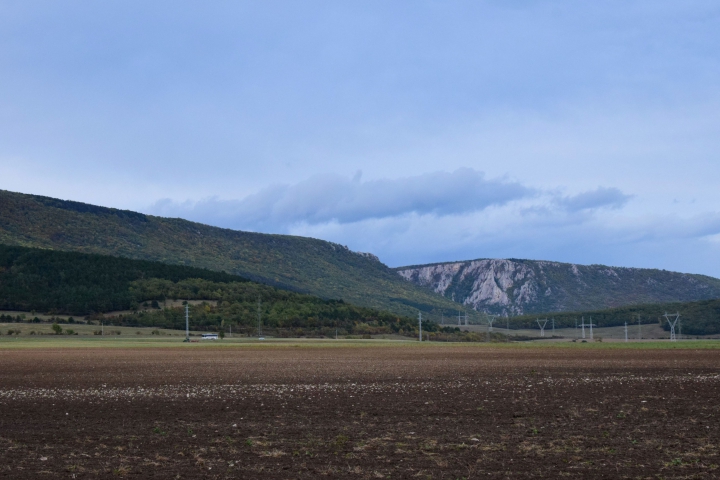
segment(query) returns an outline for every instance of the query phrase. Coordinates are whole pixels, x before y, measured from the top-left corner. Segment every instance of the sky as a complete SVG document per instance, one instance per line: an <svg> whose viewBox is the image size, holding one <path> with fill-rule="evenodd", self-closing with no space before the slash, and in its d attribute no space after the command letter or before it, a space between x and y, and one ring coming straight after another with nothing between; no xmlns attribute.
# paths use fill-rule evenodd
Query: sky
<svg viewBox="0 0 720 480"><path fill-rule="evenodd" d="M720 4L716 0L579 2L574 0L312 1L63 1L0 1L0 188L191 220L233 229L316 237L375 254L390 266L482 258L523 258L662 269L720 276Z"/></svg>

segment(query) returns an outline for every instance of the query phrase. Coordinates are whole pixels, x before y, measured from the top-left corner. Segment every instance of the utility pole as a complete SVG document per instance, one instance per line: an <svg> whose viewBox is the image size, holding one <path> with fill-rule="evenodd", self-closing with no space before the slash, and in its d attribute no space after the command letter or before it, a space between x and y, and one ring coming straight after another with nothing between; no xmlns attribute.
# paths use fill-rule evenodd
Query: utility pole
<svg viewBox="0 0 720 480"><path fill-rule="evenodd" d="M422 342L422 315L420 311L418 315L419 327L419 341Z"/></svg>
<svg viewBox="0 0 720 480"><path fill-rule="evenodd" d="M590 317L590 323L589 328L590 326L590 338L592 341L593 337L593 328L592 317Z"/></svg>
<svg viewBox="0 0 720 480"><path fill-rule="evenodd" d="M259 339L263 339L262 331L261 314L261 299L259 296L258 298L257 316L258 320L258 337Z"/></svg>
<svg viewBox="0 0 720 480"><path fill-rule="evenodd" d="M681 327L681 323L682 323L678 314L678 336L681 341L682 339Z"/></svg>
<svg viewBox="0 0 720 480"><path fill-rule="evenodd" d="M640 340L642 339L641 330L641 317L642 316L638 315L638 336Z"/></svg>
<svg viewBox="0 0 720 480"><path fill-rule="evenodd" d="M190 304L186 303L185 307L186 332L186 341L189 342L189 305Z"/></svg>
<svg viewBox="0 0 720 480"><path fill-rule="evenodd" d="M625 342L628 342L628 329L627 322L625 322L624 330L625 338Z"/></svg>
<svg viewBox="0 0 720 480"><path fill-rule="evenodd" d="M582 318L581 330L582 328L582 339L584 339L586 338L585 333L585 328L584 319L584 315Z"/></svg>
<svg viewBox="0 0 720 480"><path fill-rule="evenodd" d="M555 321L553 317L552 320L552 335L555 336Z"/></svg>
<svg viewBox="0 0 720 480"><path fill-rule="evenodd" d="M101 336L104 336L104 321L101 321Z"/></svg>
<svg viewBox="0 0 720 480"><path fill-rule="evenodd" d="M458 311L458 326L461 326L462 325L461 321L462 317L461 318L461 313L462 312Z"/></svg>

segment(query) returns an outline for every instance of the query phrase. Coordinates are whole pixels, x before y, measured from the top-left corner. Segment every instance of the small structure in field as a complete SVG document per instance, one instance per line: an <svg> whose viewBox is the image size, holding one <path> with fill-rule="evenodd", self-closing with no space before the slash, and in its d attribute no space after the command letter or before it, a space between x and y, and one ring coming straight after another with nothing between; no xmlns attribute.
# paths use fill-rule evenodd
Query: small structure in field
<svg viewBox="0 0 720 480"><path fill-rule="evenodd" d="M205 340L218 340L218 338L219 338L217 333L204 333L206 334L202 334L202 339Z"/></svg>

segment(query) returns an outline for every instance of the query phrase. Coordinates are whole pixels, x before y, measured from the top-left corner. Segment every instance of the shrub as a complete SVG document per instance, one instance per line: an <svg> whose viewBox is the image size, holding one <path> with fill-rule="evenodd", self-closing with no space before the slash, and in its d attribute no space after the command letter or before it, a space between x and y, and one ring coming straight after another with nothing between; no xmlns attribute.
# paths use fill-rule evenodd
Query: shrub
<svg viewBox="0 0 720 480"><path fill-rule="evenodd" d="M69 335L73 335L75 334L74 330L70 329L66 329L66 334Z"/></svg>
<svg viewBox="0 0 720 480"><path fill-rule="evenodd" d="M61 328L59 324L55 323L51 327L55 334L57 335L61 334L63 329Z"/></svg>

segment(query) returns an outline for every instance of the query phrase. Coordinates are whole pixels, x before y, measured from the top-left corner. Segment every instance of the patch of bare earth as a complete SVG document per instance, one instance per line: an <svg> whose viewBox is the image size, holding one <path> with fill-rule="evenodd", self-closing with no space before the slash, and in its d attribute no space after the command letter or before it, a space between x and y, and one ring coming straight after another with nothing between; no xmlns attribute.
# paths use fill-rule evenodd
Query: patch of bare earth
<svg viewBox="0 0 720 480"><path fill-rule="evenodd" d="M423 348L399 348L135 349L30 350L0 351L0 478L512 478L717 478L720 474L720 352L679 350L502 349L442 346Z"/></svg>

